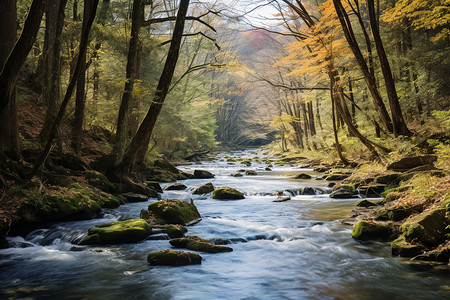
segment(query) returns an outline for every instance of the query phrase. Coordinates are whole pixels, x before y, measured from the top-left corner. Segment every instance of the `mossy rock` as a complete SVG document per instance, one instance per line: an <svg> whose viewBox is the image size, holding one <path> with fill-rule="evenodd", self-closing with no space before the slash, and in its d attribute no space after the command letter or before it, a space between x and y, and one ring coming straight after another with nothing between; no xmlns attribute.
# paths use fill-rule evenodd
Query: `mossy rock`
<svg viewBox="0 0 450 300"><path fill-rule="evenodd" d="M357 202L355 206L358 207L370 207L377 206L377 204L368 200L364 200L366 199L362 200L358 202Z"/></svg>
<svg viewBox="0 0 450 300"><path fill-rule="evenodd" d="M245 173L246 175L251 176L256 176L257 174L257 172L253 170L247 170Z"/></svg>
<svg viewBox="0 0 450 300"><path fill-rule="evenodd" d="M398 161L394 162L387 166L387 170L402 171L409 170L416 167L426 165L431 165L437 160L437 156L435 155L422 155L418 156L414 156L404 157L402 158Z"/></svg>
<svg viewBox="0 0 450 300"><path fill-rule="evenodd" d="M413 257L423 253L423 247L419 245L413 244L410 243L406 241L405 237L402 235L399 237L391 243L391 248L393 256L394 255L398 255L402 257Z"/></svg>
<svg viewBox="0 0 450 300"><path fill-rule="evenodd" d="M187 186L181 183L176 183L169 185L164 188L164 190L183 190L187 189Z"/></svg>
<svg viewBox="0 0 450 300"><path fill-rule="evenodd" d="M386 239L390 237L393 231L391 227L387 225L373 222L369 221L361 220L356 223L353 228L352 233L352 238L359 240L369 240Z"/></svg>
<svg viewBox="0 0 450 300"><path fill-rule="evenodd" d="M101 190L106 192L111 193L117 192L118 188L112 183L109 180L106 176L96 171L86 171L84 175L87 180L88 178L88 183L93 186Z"/></svg>
<svg viewBox="0 0 450 300"><path fill-rule="evenodd" d="M300 173L294 176L296 177L293 178L298 179L311 179L312 177L311 175L304 173Z"/></svg>
<svg viewBox="0 0 450 300"><path fill-rule="evenodd" d="M450 241L449 241L445 243L432 250L425 253L417 256L412 259L414 260L434 261L448 263L450 258Z"/></svg>
<svg viewBox="0 0 450 300"><path fill-rule="evenodd" d="M185 248L191 250L202 252L212 253L229 252L233 251L233 249L229 247L224 246L214 245L211 241L200 238L196 236L187 236L189 237L179 238L173 239L169 241L171 245L177 248Z"/></svg>
<svg viewBox="0 0 450 300"><path fill-rule="evenodd" d="M156 266L156 265L175 266L181 266L195 264L201 264L202 258L199 254L190 252L180 251L175 251L167 249L157 252L149 253L147 259L148 264Z"/></svg>
<svg viewBox="0 0 450 300"><path fill-rule="evenodd" d="M145 220L139 219L132 219L128 220L106 223L89 228L87 237L80 242L80 245L111 244L118 244L139 242L147 238L151 234L152 230L149 224Z"/></svg>
<svg viewBox="0 0 450 300"><path fill-rule="evenodd" d="M334 174L326 175L325 180L330 181L334 181L343 180L349 177L349 176L350 175L346 174L332 173Z"/></svg>
<svg viewBox="0 0 450 300"><path fill-rule="evenodd" d="M214 189L214 187L212 183L210 182L207 183L197 188L193 193L194 194L204 194L212 192Z"/></svg>
<svg viewBox="0 0 450 300"><path fill-rule="evenodd" d="M208 171L204 170L194 170L194 178L201 179L205 179L214 178L215 176L215 175Z"/></svg>
<svg viewBox="0 0 450 300"><path fill-rule="evenodd" d="M167 234L171 239L175 238L179 238L184 237L184 234L188 232L187 228L181 225L176 225L171 224L167 225L151 225L149 226L153 229L157 229L161 230Z"/></svg>
<svg viewBox="0 0 450 300"><path fill-rule="evenodd" d="M375 178L375 183L386 184L398 184L400 181L401 173L393 172L391 173L387 173L380 175L379 176Z"/></svg>
<svg viewBox="0 0 450 300"><path fill-rule="evenodd" d="M144 202L148 201L149 197L145 195L141 194L131 193L133 192L129 192L127 193L123 193L122 195L126 200L128 202Z"/></svg>
<svg viewBox="0 0 450 300"><path fill-rule="evenodd" d="M175 174L180 173L180 170L179 170L174 166L168 162L162 159L158 159L153 162L153 164L154 166L160 168L160 169L168 171Z"/></svg>
<svg viewBox="0 0 450 300"><path fill-rule="evenodd" d="M377 197L375 198L381 197L381 195L385 190L387 186L386 184L370 184L372 185L367 185L359 186L359 190L360 194L366 197Z"/></svg>
<svg viewBox="0 0 450 300"><path fill-rule="evenodd" d="M177 224L186 225L201 218L201 217L196 207L193 203L184 202L179 200L173 199L166 199L149 204L148 211L163 223L168 224Z"/></svg>
<svg viewBox="0 0 450 300"><path fill-rule="evenodd" d="M243 193L233 188L227 187L223 187L225 188L218 188L213 191L212 197L213 199L224 200L235 200L244 199L245 197Z"/></svg>
<svg viewBox="0 0 450 300"><path fill-rule="evenodd" d="M436 209L431 211L421 214L406 221L400 228L405 237L407 241L416 240L425 245L433 246L437 245L445 239L446 218L445 217L446 209Z"/></svg>
<svg viewBox="0 0 450 300"><path fill-rule="evenodd" d="M402 220L411 215L412 211L412 209L410 209L402 207L395 207L397 208L386 209L382 209L374 211L372 214L378 220L389 220L398 221Z"/></svg>
<svg viewBox="0 0 450 300"><path fill-rule="evenodd" d="M252 165L252 162L248 160L244 160L246 161L242 161L241 164L243 164L247 166L248 167Z"/></svg>
<svg viewBox="0 0 450 300"><path fill-rule="evenodd" d="M333 186L332 191L332 192L329 197L332 198L343 199L347 198L351 198L357 195L358 193L354 185L352 184L337 184Z"/></svg>
<svg viewBox="0 0 450 300"><path fill-rule="evenodd" d="M389 193L394 192L402 193L412 189L415 188L411 185L402 185L404 186L394 187L390 188L385 190L381 195L382 197L386 197Z"/></svg>
<svg viewBox="0 0 450 300"><path fill-rule="evenodd" d="M159 193L162 193L163 191L160 184L158 183L160 182L154 181L145 181L144 183L149 187L153 189Z"/></svg>
<svg viewBox="0 0 450 300"><path fill-rule="evenodd" d="M87 187L83 186L76 182L73 182L70 187L70 191L80 193L87 196L92 200L96 201L102 208L114 208L118 207L122 204L119 198L108 193L104 192L100 192L94 191L90 189Z"/></svg>

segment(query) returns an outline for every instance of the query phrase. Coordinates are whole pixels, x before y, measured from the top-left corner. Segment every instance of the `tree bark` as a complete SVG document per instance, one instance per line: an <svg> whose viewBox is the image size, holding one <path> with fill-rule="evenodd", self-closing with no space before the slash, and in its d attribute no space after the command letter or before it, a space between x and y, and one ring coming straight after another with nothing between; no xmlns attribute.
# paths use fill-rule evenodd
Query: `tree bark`
<svg viewBox="0 0 450 300"><path fill-rule="evenodd" d="M31 5L29 12L23 27L22 33L4 62L0 74L0 117L4 126L0 126L0 151L7 153L14 158L19 158L20 154L20 142L18 133L17 114L17 104L15 100L15 89L18 78L19 72L25 61L28 54L33 46L41 21L44 10L45 0L34 0ZM5 43L0 48L4 48L4 52L11 44L11 39L15 40L16 20L14 20L14 25L9 24L15 16L15 1L11 0L1 2L0 6L1 10L0 14L4 14L0 19L2 19L2 24L14 26L15 27L2 32L2 39L5 39ZM2 52L2 58L5 59L4 55Z"/></svg>
<svg viewBox="0 0 450 300"><path fill-rule="evenodd" d="M402 135L409 136L412 134L408 128L405 121L403 117L402 111L400 106L396 89L390 66L381 38L379 31L379 25L375 13L374 0L367 0L368 9L369 13L369 21L377 52L385 83L389 101L392 117L393 128L395 136Z"/></svg>
<svg viewBox="0 0 450 300"><path fill-rule="evenodd" d="M17 104L15 95L15 91L13 91L7 105L0 108L0 153L4 153L14 159L20 159L20 142L18 132ZM2 33L0 37L0 70L2 69L16 41L17 35L16 25L17 19L17 15L16 0L7 0L0 3L0 32Z"/></svg>
<svg viewBox="0 0 450 300"><path fill-rule="evenodd" d="M81 59L82 63L77 78L76 94L75 105L74 121L72 129L72 138L71 145L74 151L77 155L80 153L81 147L81 135L83 127L85 110L86 96L85 88L86 86L86 50ZM84 7L83 16L82 31L86 31L86 27L88 26L89 17L91 13L90 11L91 7L87 6Z"/></svg>
<svg viewBox="0 0 450 300"><path fill-rule="evenodd" d="M126 80L118 116L115 140L113 151L115 165L122 161L128 138L128 128L131 102L134 83L137 77L136 70L136 62L139 40L139 31L142 25L143 19L143 4L142 0L133 0L132 17L131 38L129 44L126 71Z"/></svg>
<svg viewBox="0 0 450 300"><path fill-rule="evenodd" d="M45 161L49 153L54 139L57 133L58 128L63 118L69 101L72 95L75 88L77 79L81 70L82 64L85 64L85 60L82 59L85 54L89 40L89 34L92 24L94 20L99 0L84 0L84 7L89 7L91 12L86 28L82 31L80 41L77 61L75 66L74 71L69 82L66 92L57 116L53 124L46 144L43 150L38 158L35 163L33 169L30 174L30 176L35 175Z"/></svg>
<svg viewBox="0 0 450 300"><path fill-rule="evenodd" d="M139 163L142 163L145 157L152 132L157 119L168 92L175 69L179 55L179 51L183 34L185 20L189 4L189 0L181 0L180 3L171 42L166 61L152 102L150 108L147 113L136 134L132 140L128 149L120 165L129 168Z"/></svg>
<svg viewBox="0 0 450 300"><path fill-rule="evenodd" d="M46 4L46 28L43 54L44 58L43 71L43 90L44 104L47 106L44 124L39 136L41 143L44 144L47 140L53 122L57 115L60 99L61 75L60 65L61 49L61 36L64 25L66 0L58 0L54 1L48 1Z"/></svg>

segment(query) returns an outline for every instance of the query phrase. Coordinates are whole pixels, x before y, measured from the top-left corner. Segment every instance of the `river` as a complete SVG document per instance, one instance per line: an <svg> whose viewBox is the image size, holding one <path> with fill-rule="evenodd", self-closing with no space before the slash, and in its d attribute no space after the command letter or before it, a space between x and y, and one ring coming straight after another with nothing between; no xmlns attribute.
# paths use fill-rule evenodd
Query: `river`
<svg viewBox="0 0 450 300"><path fill-rule="evenodd" d="M100 217L92 220L55 223L34 231L24 237L8 237L12 248L0 250L0 299L248 299L450 299L450 279L447 265L437 269L425 264L412 264L406 259L391 256L389 245L381 243L362 243L351 239L351 226L342 224L340 220L345 219L358 199L332 199L328 197L329 189L325 188L326 182L315 180L293 180L292 175L301 171L316 175L312 170L288 166L274 166L272 171L265 171L265 163L253 163L251 167L227 163L225 159L181 167L186 173L197 169L204 169L216 174L215 179L193 179L180 181L190 188L184 191L166 191L162 198L193 199L202 217L202 221L188 228L188 234L208 239L221 238L230 240L234 252L214 254L201 253L203 264L179 267L148 266L146 260L148 252L171 248L166 236L160 234L135 244L88 247L77 246L76 242L85 236L89 227L106 222L139 217L139 212L155 199L144 202L127 204L113 210L104 209ZM210 180L216 187L227 186L236 188L246 195L244 200L227 201L213 200L210 195L191 195L193 189ZM276 191L301 188L305 186L318 187L318 194L313 196L295 195L290 202L274 203ZM257 171L257 176L231 177L239 169L252 169ZM256 155L248 152L233 152L234 157L252 157Z"/></svg>

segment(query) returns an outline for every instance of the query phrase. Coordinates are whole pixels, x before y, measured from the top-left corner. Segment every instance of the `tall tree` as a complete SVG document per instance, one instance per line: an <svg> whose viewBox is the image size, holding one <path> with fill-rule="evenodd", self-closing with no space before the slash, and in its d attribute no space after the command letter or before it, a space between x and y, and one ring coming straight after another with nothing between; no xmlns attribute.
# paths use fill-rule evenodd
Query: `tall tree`
<svg viewBox="0 0 450 300"><path fill-rule="evenodd" d="M369 15L370 26L374 40L383 75L389 101L391 111L394 133L395 136L402 135L409 136L412 134L408 128L404 119L400 105L392 73L390 66L383 44L379 30L379 23L375 11L374 0L367 0Z"/></svg>
<svg viewBox="0 0 450 300"><path fill-rule="evenodd" d="M181 42L182 40L186 16L189 4L189 0L181 0L179 6L174 29L169 50L163 70L159 80L158 85L149 109L137 132L131 142L120 165L127 168L143 162L145 157L153 130L155 124L169 90L172 79L178 59Z"/></svg>
<svg viewBox="0 0 450 300"><path fill-rule="evenodd" d="M19 72L25 61L27 56L33 45L40 25L44 10L45 0L34 0L32 3L20 36L16 43L14 44L16 37L16 1L12 0L6 0L0 2L0 24L1 28L0 47L1 70L0 77L0 117L1 122L0 131L0 152L5 153L14 158L19 158L20 154L20 143L18 131L17 104L15 98L15 89L18 78ZM14 46L11 51L12 44Z"/></svg>
<svg viewBox="0 0 450 300"><path fill-rule="evenodd" d="M50 151L53 141L56 136L58 129L66 111L67 106L75 88L78 77L82 67L85 63L85 55L89 39L89 35L96 13L99 0L84 0L84 8L89 7L90 14L87 20L87 23L81 33L80 41L77 59L73 73L71 76L66 92L56 117L51 128L48 139L42 152L35 162L33 169L30 174L31 176L35 175L45 161Z"/></svg>
<svg viewBox="0 0 450 300"><path fill-rule="evenodd" d="M117 121L115 141L113 151L116 164L122 161L128 139L128 129L130 113L130 108L132 100L132 95L135 82L137 78L137 60L139 44L139 32L142 26L143 21L143 10L144 4L142 0L134 0L133 4L132 15L131 38L129 44L126 71L126 79Z"/></svg>

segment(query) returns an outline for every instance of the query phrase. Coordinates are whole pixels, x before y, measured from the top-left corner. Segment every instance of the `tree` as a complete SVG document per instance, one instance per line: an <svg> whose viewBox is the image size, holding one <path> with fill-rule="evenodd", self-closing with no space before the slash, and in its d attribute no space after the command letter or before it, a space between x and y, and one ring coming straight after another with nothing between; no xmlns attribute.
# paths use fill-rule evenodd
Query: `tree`
<svg viewBox="0 0 450 300"><path fill-rule="evenodd" d="M15 43L16 16L15 10L16 8L14 0L1 1L0 8L0 23L3 41L0 44L1 54L0 56L2 69L0 75L0 115L2 123L0 127L0 152L5 153L14 158L18 159L20 155L20 142L18 132L17 104L15 98L15 89L20 70L25 61L27 56L31 49L35 40L41 21L44 10L45 0L33 0L21 34L11 51L11 47ZM9 55L5 54L9 51Z"/></svg>
<svg viewBox="0 0 450 300"><path fill-rule="evenodd" d="M149 109L144 119L132 140L125 154L123 159L120 163L120 167L129 168L143 162L147 151L153 129L163 104L168 92L179 56L179 52L184 29L184 25L189 4L189 0L181 0L179 6L174 29L169 50L163 70L159 80L158 85Z"/></svg>

